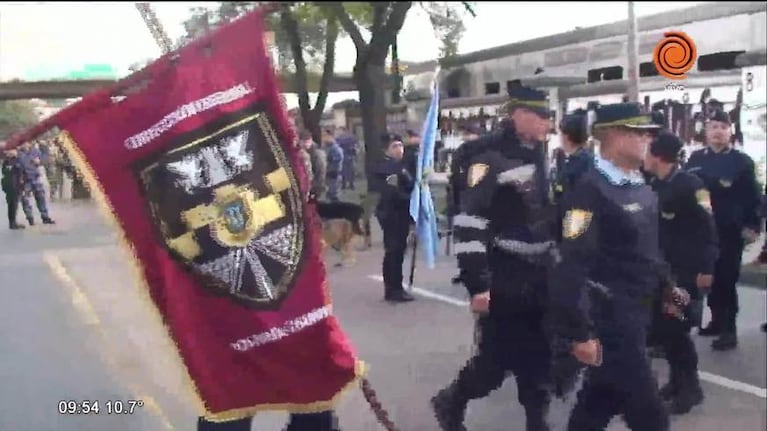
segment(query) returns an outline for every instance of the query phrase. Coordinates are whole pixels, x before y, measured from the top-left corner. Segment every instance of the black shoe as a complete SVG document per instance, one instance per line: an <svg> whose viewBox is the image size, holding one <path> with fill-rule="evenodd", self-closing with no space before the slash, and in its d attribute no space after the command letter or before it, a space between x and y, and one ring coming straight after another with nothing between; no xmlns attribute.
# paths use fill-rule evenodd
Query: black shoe
<svg viewBox="0 0 767 431"><path fill-rule="evenodd" d="M396 290L398 291L387 292L385 295L385 301L400 303L405 302L409 302L415 300L415 298L407 292L403 290Z"/></svg>
<svg viewBox="0 0 767 431"><path fill-rule="evenodd" d="M18 230L25 229L25 226L17 223L13 223L8 227L12 230Z"/></svg>
<svg viewBox="0 0 767 431"><path fill-rule="evenodd" d="M431 405L440 428L443 431L467 431L464 422L466 407L467 403L457 397L457 388L453 385L438 392L431 400Z"/></svg>
<svg viewBox="0 0 767 431"><path fill-rule="evenodd" d="M767 332L767 323L765 323L761 325L761 328L762 332Z"/></svg>
<svg viewBox="0 0 767 431"><path fill-rule="evenodd" d="M660 388L659 393L662 400L669 401L678 394L679 384L680 386L678 372L671 370L670 373L669 380L664 386Z"/></svg>
<svg viewBox="0 0 767 431"><path fill-rule="evenodd" d="M55 221L48 217L42 219L43 224L55 224Z"/></svg>
<svg viewBox="0 0 767 431"><path fill-rule="evenodd" d="M28 222L29 226L34 226L35 224L34 220L32 219L28 219Z"/></svg>
<svg viewBox="0 0 767 431"><path fill-rule="evenodd" d="M731 350L736 348L738 344L737 335L733 332L727 332L721 334L718 338L713 341L711 345L713 350L722 351L726 351Z"/></svg>
<svg viewBox="0 0 767 431"><path fill-rule="evenodd" d="M719 336L721 333L720 324L713 320L705 327L700 329L698 333L701 336Z"/></svg>
<svg viewBox="0 0 767 431"><path fill-rule="evenodd" d="M197 431L250 431L251 427L252 418L247 418L238 420L223 422L216 422L208 421L201 417L198 418Z"/></svg>
<svg viewBox="0 0 767 431"><path fill-rule="evenodd" d="M680 415L688 413L693 407L702 403L704 399L704 395L697 376L697 371L692 371L681 381L677 393L669 400L668 405L669 412L674 415Z"/></svg>

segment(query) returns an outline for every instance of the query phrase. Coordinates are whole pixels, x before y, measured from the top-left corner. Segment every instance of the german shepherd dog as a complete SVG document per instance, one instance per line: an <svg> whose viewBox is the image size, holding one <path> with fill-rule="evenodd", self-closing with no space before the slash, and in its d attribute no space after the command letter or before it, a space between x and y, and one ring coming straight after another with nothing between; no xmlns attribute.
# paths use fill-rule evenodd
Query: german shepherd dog
<svg viewBox="0 0 767 431"><path fill-rule="evenodd" d="M317 202L317 211L322 221L323 231L323 239L326 245L331 247L341 254L342 260L334 266L342 266L345 264L353 264L356 260L352 246L353 239L357 236L364 237L368 236L363 219L364 211L360 205L347 202Z"/></svg>

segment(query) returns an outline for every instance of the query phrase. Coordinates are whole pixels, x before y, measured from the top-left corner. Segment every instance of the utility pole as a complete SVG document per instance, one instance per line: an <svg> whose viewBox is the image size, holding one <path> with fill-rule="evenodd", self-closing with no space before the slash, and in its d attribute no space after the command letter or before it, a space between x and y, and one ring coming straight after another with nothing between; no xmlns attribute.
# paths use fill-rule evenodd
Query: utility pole
<svg viewBox="0 0 767 431"><path fill-rule="evenodd" d="M634 1L628 1L628 42L627 46L628 66L628 90L627 94L629 102L637 103L639 98L639 78L637 46L637 22L634 9Z"/></svg>

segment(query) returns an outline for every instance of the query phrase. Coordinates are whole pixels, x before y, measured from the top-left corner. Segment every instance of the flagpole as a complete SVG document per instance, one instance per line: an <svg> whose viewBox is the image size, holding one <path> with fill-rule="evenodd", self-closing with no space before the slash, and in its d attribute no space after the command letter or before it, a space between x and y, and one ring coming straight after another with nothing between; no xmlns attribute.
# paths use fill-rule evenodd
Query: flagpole
<svg viewBox="0 0 767 431"><path fill-rule="evenodd" d="M409 279L409 290L413 290L415 268L416 266L416 259L418 239L417 229L413 231L414 235L413 236L411 262L410 272ZM416 223L416 229L417 227L417 221Z"/></svg>

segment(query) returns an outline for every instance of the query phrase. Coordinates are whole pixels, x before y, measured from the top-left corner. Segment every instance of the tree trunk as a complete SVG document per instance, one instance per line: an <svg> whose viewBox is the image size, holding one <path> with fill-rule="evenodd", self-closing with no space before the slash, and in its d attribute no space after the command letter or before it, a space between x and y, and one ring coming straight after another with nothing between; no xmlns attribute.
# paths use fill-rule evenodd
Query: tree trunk
<svg viewBox="0 0 767 431"><path fill-rule="evenodd" d="M402 80L400 72L400 67L398 53L398 48L397 39L399 38L395 36L391 47L392 67L392 71L391 73L395 80L394 89L392 95L392 103L396 104L400 103L401 88Z"/></svg>
<svg viewBox="0 0 767 431"><path fill-rule="evenodd" d="M385 150L383 136L387 131L387 111L385 95L386 86L382 85L387 79L385 67L385 63L378 63L368 62L364 64L355 65L354 76L355 83L359 92L359 96L363 130L365 150L365 171L368 178L368 184L371 184L370 175L374 170L375 165L381 160Z"/></svg>
<svg viewBox="0 0 767 431"><path fill-rule="evenodd" d="M326 20L325 60L316 103L314 108L311 107L308 89L308 82L307 65L303 55L302 40L299 30L299 25L292 13L288 4L282 4L281 9L281 25L288 38L296 71L294 76L297 92L301 120L303 127L311 133L315 142L321 143L321 137L320 122L327 100L329 84L333 76L335 61L335 46L339 30L334 17Z"/></svg>
<svg viewBox="0 0 767 431"><path fill-rule="evenodd" d="M337 38L339 33L339 29L335 18L328 18L326 22L325 59L322 75L320 80L317 99L311 113L311 123L303 123L311 132L315 142L321 143L320 121L327 102L329 85L334 73L335 59L335 49Z"/></svg>

